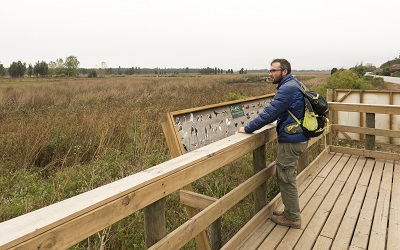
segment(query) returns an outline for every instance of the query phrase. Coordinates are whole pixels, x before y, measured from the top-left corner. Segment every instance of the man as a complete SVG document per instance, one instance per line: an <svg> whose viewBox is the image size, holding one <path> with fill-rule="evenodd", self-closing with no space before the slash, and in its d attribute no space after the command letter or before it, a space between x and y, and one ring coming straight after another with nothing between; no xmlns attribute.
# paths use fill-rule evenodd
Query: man
<svg viewBox="0 0 400 250"><path fill-rule="evenodd" d="M248 123L247 126L238 128L240 133L251 133L276 120L278 124L276 128L278 136L276 167L276 174L281 193L282 201L284 205L284 211L274 211L271 220L277 224L297 228L301 228L301 222L297 182L296 178L297 174L297 161L299 157L307 147L307 142L309 138L303 134L301 128L289 113L288 109L299 119L304 117L304 100L303 93L295 86L285 83L292 82L299 84L298 79L291 75L291 64L285 59L274 59L271 64L269 75L274 84L278 84L277 89L277 93L273 99L256 118Z"/></svg>

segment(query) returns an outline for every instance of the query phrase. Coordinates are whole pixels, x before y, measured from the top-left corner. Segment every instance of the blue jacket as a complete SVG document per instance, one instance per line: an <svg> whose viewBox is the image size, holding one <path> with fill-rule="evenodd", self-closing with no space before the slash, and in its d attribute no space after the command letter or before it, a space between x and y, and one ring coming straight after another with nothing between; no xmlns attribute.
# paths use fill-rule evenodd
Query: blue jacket
<svg viewBox="0 0 400 250"><path fill-rule="evenodd" d="M246 133L251 133L276 120L277 120L277 126L276 128L278 136L278 142L303 142L308 140L308 137L306 136L300 131L296 133L290 133L284 128L288 125L296 124L296 122L292 116L286 111L289 110L300 120L304 118L304 97L302 92L295 86L286 83L290 81L293 81L299 84L298 80L290 74L287 74L280 82L277 88L277 92L272 100L256 118L248 123L244 128Z"/></svg>

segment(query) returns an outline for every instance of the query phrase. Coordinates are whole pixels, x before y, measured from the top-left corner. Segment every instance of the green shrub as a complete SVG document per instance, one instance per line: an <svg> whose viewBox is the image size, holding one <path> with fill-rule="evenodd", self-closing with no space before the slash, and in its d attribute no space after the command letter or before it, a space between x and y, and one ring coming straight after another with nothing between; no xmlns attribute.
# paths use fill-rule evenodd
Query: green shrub
<svg viewBox="0 0 400 250"><path fill-rule="evenodd" d="M400 77L400 71L397 71L393 73L392 76L395 77Z"/></svg>

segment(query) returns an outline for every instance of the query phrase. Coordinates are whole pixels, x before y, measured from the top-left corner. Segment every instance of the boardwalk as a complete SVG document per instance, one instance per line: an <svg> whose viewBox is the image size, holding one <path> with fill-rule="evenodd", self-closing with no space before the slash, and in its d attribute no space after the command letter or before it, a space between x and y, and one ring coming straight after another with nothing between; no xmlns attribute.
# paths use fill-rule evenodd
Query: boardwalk
<svg viewBox="0 0 400 250"><path fill-rule="evenodd" d="M391 160L366 159L365 157L336 153L324 154L317 169L299 185L300 203L302 210L302 229L293 229L277 225L266 218L259 222L259 226L239 249L375 249L400 249L400 164ZM282 204L278 207L282 210Z"/></svg>

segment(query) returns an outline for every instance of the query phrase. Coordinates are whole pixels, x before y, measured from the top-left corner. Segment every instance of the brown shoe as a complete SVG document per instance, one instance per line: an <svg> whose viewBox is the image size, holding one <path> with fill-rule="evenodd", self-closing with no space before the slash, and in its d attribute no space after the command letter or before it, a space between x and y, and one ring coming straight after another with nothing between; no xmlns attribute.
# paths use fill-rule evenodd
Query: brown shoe
<svg viewBox="0 0 400 250"><path fill-rule="evenodd" d="M279 225L286 226L298 229L302 228L301 227L301 219L293 220L291 220L287 218L283 215L279 216L275 215L272 215L271 218L271 220L275 223Z"/></svg>
<svg viewBox="0 0 400 250"><path fill-rule="evenodd" d="M284 211L280 211L276 210L274 212L273 210L273 215L280 216L284 215Z"/></svg>

